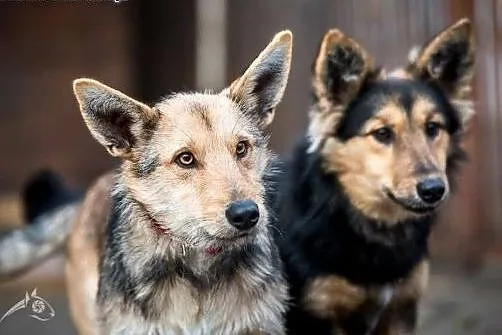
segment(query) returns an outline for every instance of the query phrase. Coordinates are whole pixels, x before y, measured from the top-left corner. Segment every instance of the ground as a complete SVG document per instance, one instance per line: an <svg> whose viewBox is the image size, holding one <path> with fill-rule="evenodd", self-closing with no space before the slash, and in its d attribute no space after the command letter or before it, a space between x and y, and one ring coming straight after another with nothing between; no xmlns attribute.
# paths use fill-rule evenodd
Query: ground
<svg viewBox="0 0 502 335"><path fill-rule="evenodd" d="M497 335L502 334L502 265L491 264L486 266L483 270L476 274L468 275L438 267L433 267L433 273L431 279L431 284L423 303L421 313L421 325L420 334L437 335Z"/></svg>
<svg viewBox="0 0 502 335"><path fill-rule="evenodd" d="M420 335L495 335L502 334L502 265L488 265L480 272L470 275L433 263L432 268L431 284L421 307ZM52 305L56 314L53 319L43 322L32 318L22 309L0 322L0 335L34 334L38 335L61 334L76 334L71 324L62 278L62 257L51 260L16 282L0 284L0 317L14 304L24 298L26 290L31 292L36 286L38 295L44 298Z"/></svg>

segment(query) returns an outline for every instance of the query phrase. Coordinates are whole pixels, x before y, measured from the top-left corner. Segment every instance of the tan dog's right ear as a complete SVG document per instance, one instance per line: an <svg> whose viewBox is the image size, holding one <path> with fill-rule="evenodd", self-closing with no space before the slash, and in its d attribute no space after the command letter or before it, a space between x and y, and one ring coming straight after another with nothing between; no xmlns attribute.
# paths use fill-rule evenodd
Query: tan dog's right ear
<svg viewBox="0 0 502 335"><path fill-rule="evenodd" d="M272 40L247 69L244 74L233 82L228 89L229 96L234 101L240 104L246 114L257 120L262 127L268 126L273 120L276 107L282 99L288 80L290 69L292 54L292 34L289 30L285 30L276 34Z"/></svg>
<svg viewBox="0 0 502 335"><path fill-rule="evenodd" d="M329 101L329 106L341 107L345 106L358 92L367 77L373 70L373 60L369 55L357 42L343 34L339 29L332 29L325 34L318 52L313 68L313 83L314 93L318 101L325 99Z"/></svg>
<svg viewBox="0 0 502 335"><path fill-rule="evenodd" d="M112 156L120 157L125 159L129 158L133 147L140 141L144 132L154 127L160 116L158 111L142 103L135 100L120 92L97 81L91 79L84 78L73 81L73 90L79 104L83 118L93 137L101 144L105 147Z"/></svg>

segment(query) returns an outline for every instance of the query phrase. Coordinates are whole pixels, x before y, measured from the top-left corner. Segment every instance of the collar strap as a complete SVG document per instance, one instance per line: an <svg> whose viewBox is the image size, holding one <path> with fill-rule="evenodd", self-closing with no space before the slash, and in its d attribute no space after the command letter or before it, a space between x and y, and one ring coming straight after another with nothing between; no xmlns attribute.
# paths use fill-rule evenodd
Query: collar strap
<svg viewBox="0 0 502 335"><path fill-rule="evenodd" d="M138 203L142 208L148 217L149 220L152 228L157 234L158 235L162 235L169 236L171 231L167 228L161 225L157 220L153 218L146 208L144 204L138 202ZM210 256L215 256L222 252L223 248L219 246L211 246L204 249L205 253Z"/></svg>

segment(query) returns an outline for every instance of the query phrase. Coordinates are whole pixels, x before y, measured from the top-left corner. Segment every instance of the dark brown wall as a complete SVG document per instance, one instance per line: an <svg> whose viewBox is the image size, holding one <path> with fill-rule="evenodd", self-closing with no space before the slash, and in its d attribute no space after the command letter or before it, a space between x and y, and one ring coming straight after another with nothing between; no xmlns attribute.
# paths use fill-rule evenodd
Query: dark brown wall
<svg viewBox="0 0 502 335"><path fill-rule="evenodd" d="M91 138L81 119L72 91L71 80L83 76L91 76L112 84L123 91L132 91L129 27L126 23L127 7L110 4L92 5L80 5L76 3L45 2L18 5L0 4L0 102L0 146L2 151L0 167L0 192L16 192L29 175L42 167L50 167L59 171L74 184L86 184L103 171L111 167L113 163L102 148Z"/></svg>
<svg viewBox="0 0 502 335"><path fill-rule="evenodd" d="M135 57L134 80L137 84L139 97L146 102L156 102L163 96L167 95L171 92L193 90L195 86L195 63L196 47L195 43L196 13L195 0L171 1L161 1L144 0L134 2L135 6L131 12L132 22L132 28L135 32Z"/></svg>
<svg viewBox="0 0 502 335"><path fill-rule="evenodd" d="M148 103L155 102L162 96L174 91L194 89L195 29L195 0L184 1L129 1L116 4L110 1L80 2L0 3L0 103L0 145L2 149L0 168L0 194L18 192L28 176L42 168L49 167L59 172L74 185L85 187L102 172L114 167L117 163L91 137L81 118L71 87L72 80L82 76L93 77Z"/></svg>

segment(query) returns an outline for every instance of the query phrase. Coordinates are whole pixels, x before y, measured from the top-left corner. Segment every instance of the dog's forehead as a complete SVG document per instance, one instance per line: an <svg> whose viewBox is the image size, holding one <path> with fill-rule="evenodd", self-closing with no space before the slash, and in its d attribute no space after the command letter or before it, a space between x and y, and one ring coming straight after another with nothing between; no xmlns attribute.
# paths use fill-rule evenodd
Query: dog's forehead
<svg viewBox="0 0 502 335"><path fill-rule="evenodd" d="M431 87L427 84L415 79L403 77L389 77L389 78L370 84L355 102L352 108L359 109L371 109L374 113L381 109L391 105L396 107L395 111L400 111L409 114L416 112L428 112L432 109L441 109L446 101L439 91L435 87Z"/></svg>
<svg viewBox="0 0 502 335"><path fill-rule="evenodd" d="M240 117L241 112L238 106L223 94L196 94L179 94L168 98L156 105L163 116L160 127L164 130L168 129L172 132L180 131L188 134L199 135L203 134L224 135L231 132L239 121L246 121Z"/></svg>
<svg viewBox="0 0 502 335"><path fill-rule="evenodd" d="M339 125L338 132L339 137L347 139L358 134L364 127L367 122L377 116L385 115L388 122L407 119L422 122L426 116L434 112L444 114L449 105L439 91L434 87L415 79L404 76L389 76L367 85L359 95L348 107Z"/></svg>

